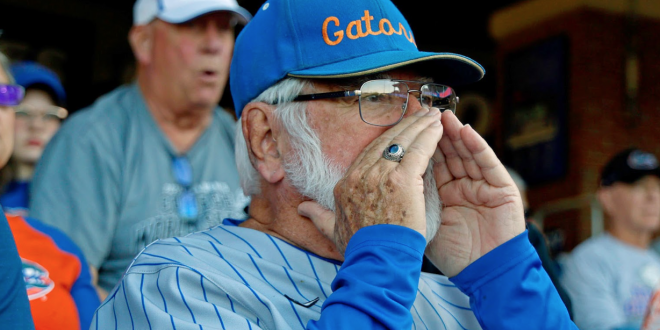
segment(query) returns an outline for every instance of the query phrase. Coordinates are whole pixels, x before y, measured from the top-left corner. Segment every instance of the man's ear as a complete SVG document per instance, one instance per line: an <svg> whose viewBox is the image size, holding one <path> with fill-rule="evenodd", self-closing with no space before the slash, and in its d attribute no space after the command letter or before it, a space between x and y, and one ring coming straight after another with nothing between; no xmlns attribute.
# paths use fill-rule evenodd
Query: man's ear
<svg viewBox="0 0 660 330"><path fill-rule="evenodd" d="M607 214L611 213L611 208L614 207L612 200L612 188L610 187L602 187L597 190L596 195L597 198L603 209Z"/></svg>
<svg viewBox="0 0 660 330"><path fill-rule="evenodd" d="M276 138L279 132L279 127L276 123L274 111L276 107L262 102L250 102L244 109L241 118L243 132L250 157L253 166L268 183L276 183L284 179L285 175L282 156L280 151L281 146Z"/></svg>
<svg viewBox="0 0 660 330"><path fill-rule="evenodd" d="M135 57L138 63L145 65L151 62L153 42L153 26L149 25L134 25L129 32L129 42L132 49Z"/></svg>

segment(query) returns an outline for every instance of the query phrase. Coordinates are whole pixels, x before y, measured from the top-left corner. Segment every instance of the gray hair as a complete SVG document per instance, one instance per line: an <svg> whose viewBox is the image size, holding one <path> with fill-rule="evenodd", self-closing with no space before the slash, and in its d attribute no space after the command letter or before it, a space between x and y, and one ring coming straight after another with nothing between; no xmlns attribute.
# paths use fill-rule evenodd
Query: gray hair
<svg viewBox="0 0 660 330"><path fill-rule="evenodd" d="M292 141L298 141L298 143L313 140L318 140L317 136L310 126L307 124L306 103L289 102L294 98L301 93L304 88L311 85L311 81L294 78L287 78L265 90L251 102L262 102L270 104L278 104L275 112L276 118L292 137ZM237 124L235 136L235 157L241 184L245 195L250 196L260 193L260 185L259 174L253 166L250 160L246 143L243 133L241 121L239 120Z"/></svg>
<svg viewBox="0 0 660 330"><path fill-rule="evenodd" d="M9 69L9 60L1 51L0 53L0 66L9 80L10 85L11 84L15 84L15 80L11 73Z"/></svg>
<svg viewBox="0 0 660 330"><path fill-rule="evenodd" d="M261 102L278 105L275 111L276 118L291 137L290 141L294 150L304 150L308 152L298 153L298 162L303 168L302 173L314 173L311 167L319 165L314 160L316 155L321 155L324 159L320 141L316 133L308 123L306 109L306 102L290 102L306 88L313 87L314 81L307 79L301 79L288 77L267 89L250 102ZM235 157L242 188L246 196L257 195L260 191L260 183L258 171L251 164L240 119L237 124L235 136ZM388 73L375 73L375 74L352 78L334 80L333 85L343 89L358 87L367 80L392 78ZM303 177L288 177L294 184L306 181ZM316 190L320 188L313 183L309 190ZM332 170L338 170L333 166Z"/></svg>

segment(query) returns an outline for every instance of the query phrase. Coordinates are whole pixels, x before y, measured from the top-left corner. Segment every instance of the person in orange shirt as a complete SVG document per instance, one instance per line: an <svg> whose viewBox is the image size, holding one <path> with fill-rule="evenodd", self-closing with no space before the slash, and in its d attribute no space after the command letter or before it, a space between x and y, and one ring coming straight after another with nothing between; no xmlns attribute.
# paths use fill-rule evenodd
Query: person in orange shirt
<svg viewBox="0 0 660 330"><path fill-rule="evenodd" d="M101 304L93 284L90 271L82 253L76 245L63 233L55 228L44 224L34 219L6 213L9 225L13 234L22 263L24 280L36 329L88 329L95 309Z"/></svg>
<svg viewBox="0 0 660 330"><path fill-rule="evenodd" d="M64 234L55 228L43 224L36 220L6 213L6 217L22 263L22 273L35 328L39 330L46 329L85 329L89 328L94 310L101 304L92 283L92 277L84 257L77 246ZM5 153L11 153L13 143L9 143L14 133L14 125L6 125L1 130L3 139L0 139L0 145ZM19 86L6 84L0 80L0 87L4 87L3 91L13 88L22 96L23 90ZM6 69L6 63L0 63L2 71L9 73ZM1 324L2 328L9 327L14 329L13 325ZM5 165L4 161L0 163L0 168ZM4 111L14 111L10 109L0 109Z"/></svg>

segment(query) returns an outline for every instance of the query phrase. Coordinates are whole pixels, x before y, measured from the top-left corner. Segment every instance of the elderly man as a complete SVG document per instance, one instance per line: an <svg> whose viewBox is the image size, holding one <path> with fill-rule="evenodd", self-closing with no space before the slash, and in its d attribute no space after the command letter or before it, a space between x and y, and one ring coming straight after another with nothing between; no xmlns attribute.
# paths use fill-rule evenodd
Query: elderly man
<svg viewBox="0 0 660 330"><path fill-rule="evenodd" d="M458 84L479 80L485 72L476 62L456 54L418 52L409 25L391 1L345 0L272 0L265 3L238 38L231 68L231 89L242 125L237 130L237 161L243 187L252 197L249 219L243 222L227 219L222 226L183 237L154 242L138 256L120 283L94 316L99 328L230 329L409 329L539 328L571 328L568 315L526 236L522 204L517 188L487 144L472 128L463 126L452 113L458 100L452 88L443 84ZM430 259L450 278L419 273L425 248ZM441 198L444 205L440 222Z"/></svg>
<svg viewBox="0 0 660 330"><path fill-rule="evenodd" d="M243 196L234 164L233 118L217 106L226 83L234 40L234 25L246 22L250 15L233 0L137 0L134 9L134 25L128 37L138 65L136 83L118 88L71 118L49 144L36 171L32 188L31 215L63 230L80 246L92 266L99 271L99 285L104 291L112 289L137 253L155 239L182 235L214 226L225 217L243 218L247 199Z"/></svg>
<svg viewBox="0 0 660 330"><path fill-rule="evenodd" d="M655 155L638 149L628 149L619 153L612 158L603 169L597 197L609 219L608 231L600 236L593 237L579 245L571 254L565 265L562 281L573 303L575 321L583 330L596 329L639 329L642 324L652 292L660 282L660 257L649 247L654 233L660 228L660 165Z"/></svg>

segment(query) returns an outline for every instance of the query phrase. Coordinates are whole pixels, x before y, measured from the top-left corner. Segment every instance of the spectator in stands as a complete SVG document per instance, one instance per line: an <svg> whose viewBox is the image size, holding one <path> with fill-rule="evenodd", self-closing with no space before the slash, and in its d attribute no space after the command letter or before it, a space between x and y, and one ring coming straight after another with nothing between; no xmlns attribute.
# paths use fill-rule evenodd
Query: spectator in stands
<svg viewBox="0 0 660 330"><path fill-rule="evenodd" d="M83 250L93 269L97 270L101 295L113 288L137 253L156 239L187 234L217 225L223 218L244 218L248 199L242 194L234 159L234 118L217 106L227 81L234 40L234 26L247 22L251 15L233 0L138 0L134 7L134 24L129 33L129 41L137 61L137 81L131 85L119 87L69 119L47 147L35 173L30 204L32 215L66 232Z"/></svg>
<svg viewBox="0 0 660 330"><path fill-rule="evenodd" d="M2 245L15 242L16 246L10 252L6 247L1 248L3 261L1 268L3 272L1 284L10 285L23 292L12 297L3 293L1 301L16 307L14 320L20 317L29 317L30 313L21 312L19 308L27 296L34 324L37 329L88 329L91 322L91 318L100 301L91 282L91 274L82 253L68 237L53 227L47 226L33 219L7 214L0 212L3 233L11 233L12 237L1 237ZM14 109L6 106L17 105L21 100L25 92L24 87L17 85L7 85L8 80L2 71L0 82L0 169L5 165L8 157L12 152L14 132ZM3 329L18 329L35 328L22 319L23 324L10 321L0 323ZM18 276L7 277L10 268L11 253L17 249L21 262L15 261ZM0 316L1 321L8 320ZM0 55L0 63L4 62ZM15 112L21 111L19 106Z"/></svg>
<svg viewBox="0 0 660 330"><path fill-rule="evenodd" d="M66 98L66 94L58 76L53 72L42 65L32 62L15 63L9 68L17 83L25 89L25 97L21 103L16 109L15 136L13 153L8 166L3 169L2 176L3 181L0 202L6 212L22 215L28 215L29 195L29 187L36 164L39 160L46 145L57 131L62 121L68 114L67 110L63 108Z"/></svg>
<svg viewBox="0 0 660 330"><path fill-rule="evenodd" d="M649 247L653 233L660 228L660 169L656 155L637 149L629 149L619 153L611 159L603 169L597 196L609 221L608 231L603 234L589 239L576 247L567 260L564 268L562 281L573 303L574 320L581 330L599 329L639 329L654 287L660 278L660 258Z"/></svg>
<svg viewBox="0 0 660 330"><path fill-rule="evenodd" d="M21 263L14 240L3 212L0 212L0 254L2 258L0 264L0 324L3 328L14 329L35 329L30 313L28 300L25 291L21 268ZM24 94L23 88L15 84L8 68L8 59L0 52L0 169L6 164L12 152L13 142L14 112L12 107L18 105L22 99Z"/></svg>

